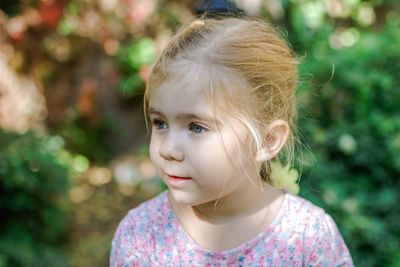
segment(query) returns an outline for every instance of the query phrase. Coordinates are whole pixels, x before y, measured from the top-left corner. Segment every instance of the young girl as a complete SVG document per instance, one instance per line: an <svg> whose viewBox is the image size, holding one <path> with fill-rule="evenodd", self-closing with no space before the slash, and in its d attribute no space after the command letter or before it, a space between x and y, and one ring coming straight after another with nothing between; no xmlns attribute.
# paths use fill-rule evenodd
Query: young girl
<svg viewBox="0 0 400 267"><path fill-rule="evenodd" d="M120 224L113 239L110 266L353 266L352 259L334 221L322 209L299 197L271 186L271 161L277 159L281 151L287 151L285 159L290 163L293 152L293 123L296 115L294 94L297 81L297 62L290 49L269 24L256 20L228 18L220 20L207 19L194 21L179 31L154 64L145 93L145 111L152 123L150 149L151 159L169 190L131 210Z"/></svg>

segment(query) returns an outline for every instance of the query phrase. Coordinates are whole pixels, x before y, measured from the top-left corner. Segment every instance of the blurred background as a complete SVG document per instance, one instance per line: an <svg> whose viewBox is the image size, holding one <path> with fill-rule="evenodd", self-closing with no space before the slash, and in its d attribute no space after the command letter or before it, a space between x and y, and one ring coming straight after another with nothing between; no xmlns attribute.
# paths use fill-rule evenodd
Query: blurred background
<svg viewBox="0 0 400 267"><path fill-rule="evenodd" d="M107 266L112 236L118 223L128 210L165 189L148 158L148 137L143 119L142 92L152 62L182 22L205 10L212 11L239 10L250 16L261 16L277 25L302 62L300 66L301 81L297 94L299 101L299 139L302 144L300 195L327 210L337 222L357 266L400 266L400 107L400 2L394 0L238 0L228 4L223 1L105 0L0 0L0 266Z"/></svg>

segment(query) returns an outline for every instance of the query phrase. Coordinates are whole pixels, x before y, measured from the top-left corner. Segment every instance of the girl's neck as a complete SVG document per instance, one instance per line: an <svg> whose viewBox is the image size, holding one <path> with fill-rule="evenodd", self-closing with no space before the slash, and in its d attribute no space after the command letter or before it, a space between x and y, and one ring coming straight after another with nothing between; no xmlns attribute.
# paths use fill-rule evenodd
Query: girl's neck
<svg viewBox="0 0 400 267"><path fill-rule="evenodd" d="M282 208L284 201L284 192L270 186L266 186L265 192L255 193L251 196L246 195L240 196L240 201L229 202L229 199L222 199L215 210L214 203L205 204L193 207L179 204L174 201L169 193L169 199L178 220L185 231L200 247L209 251L225 251L235 248L248 241L254 238L262 232L276 219Z"/></svg>
<svg viewBox="0 0 400 267"><path fill-rule="evenodd" d="M237 193L230 194L218 200L195 206L188 206L177 203L170 196L170 201L174 207L175 211L185 218L189 217L215 224L222 223L246 217L259 212L259 211L267 209L273 202L284 193L280 190L275 188L265 183L263 189L243 190L239 198Z"/></svg>

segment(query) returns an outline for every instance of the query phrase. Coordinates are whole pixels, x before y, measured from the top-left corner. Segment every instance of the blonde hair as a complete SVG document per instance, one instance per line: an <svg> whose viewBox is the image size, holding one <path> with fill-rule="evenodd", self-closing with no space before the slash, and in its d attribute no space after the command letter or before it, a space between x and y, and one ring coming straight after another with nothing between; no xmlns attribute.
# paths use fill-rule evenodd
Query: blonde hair
<svg viewBox="0 0 400 267"><path fill-rule="evenodd" d="M199 70L206 72L209 92L212 97L218 93L231 100L231 104L236 111L236 115L248 128L254 139L257 150L263 146L266 129L271 122L277 119L284 119L290 126L290 134L283 150L284 156L280 158L290 165L294 159L296 110L295 91L298 80L297 66L298 62L291 50L272 26L264 21L251 19L226 18L221 20L211 19L204 19L196 20L182 27L171 40L154 64L146 86L144 107L146 112L148 102L151 95L151 89L159 85L168 78L188 72L188 63L198 66L196 74ZM271 174L271 166L269 162L264 162L260 171L260 175L263 180L268 182Z"/></svg>

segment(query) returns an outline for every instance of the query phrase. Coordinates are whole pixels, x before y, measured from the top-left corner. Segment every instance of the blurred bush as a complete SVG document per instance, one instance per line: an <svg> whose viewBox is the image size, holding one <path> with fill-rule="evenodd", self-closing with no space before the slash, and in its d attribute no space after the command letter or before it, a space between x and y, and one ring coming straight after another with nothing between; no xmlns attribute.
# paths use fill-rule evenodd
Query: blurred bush
<svg viewBox="0 0 400 267"><path fill-rule="evenodd" d="M146 37L134 41L121 49L118 56L122 72L125 78L121 80L121 84L119 88L121 90L121 94L125 97L131 97L137 95L142 94L145 85L145 81L147 77L147 72L149 72L151 63L153 62L156 56L156 50L154 41L150 38Z"/></svg>
<svg viewBox="0 0 400 267"><path fill-rule="evenodd" d="M62 248L68 236L66 231L67 215L68 208L67 193L69 187L68 176L69 170L67 166L68 154L62 150L63 140L58 137L42 137L31 132L23 134L9 133L0 130L0 214L1 218L0 225L0 266L66 266L67 260Z"/></svg>
<svg viewBox="0 0 400 267"><path fill-rule="evenodd" d="M400 103L400 86L398 76L400 72L400 13L383 13L385 19L374 28L357 25L359 22L349 19L339 27L334 20L325 20L318 26L310 26L301 14L303 6L292 6L289 35L299 54L303 55L301 69L303 80L299 88L301 141L309 146L311 151L305 150L303 159L306 164L301 185L301 195L326 209L336 220L352 253L356 266L400 266L400 225L400 212L398 208L400 189L399 175L400 171L400 111L398 107ZM393 23L393 15L397 15L397 22Z"/></svg>

